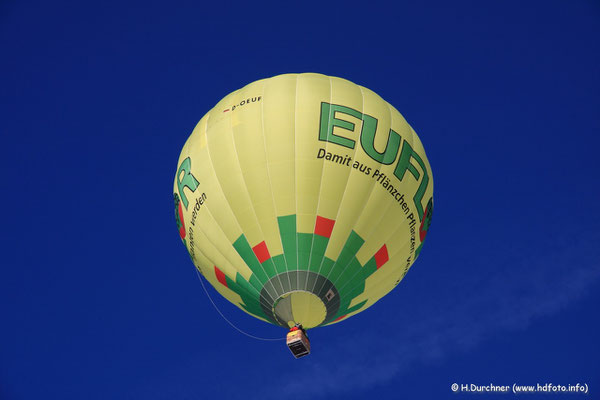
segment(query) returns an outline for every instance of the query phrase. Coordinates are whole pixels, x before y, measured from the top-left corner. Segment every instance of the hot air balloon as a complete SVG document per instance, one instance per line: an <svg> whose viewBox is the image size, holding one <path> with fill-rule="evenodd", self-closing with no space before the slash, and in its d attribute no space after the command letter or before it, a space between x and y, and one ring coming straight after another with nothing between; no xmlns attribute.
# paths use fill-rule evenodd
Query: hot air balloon
<svg viewBox="0 0 600 400"><path fill-rule="evenodd" d="M390 291L400 282L419 255L429 227L433 210L433 185L432 172L422 144L415 132L398 111L372 91L344 79L311 73L281 75L254 82L226 96L201 119L185 143L178 162L174 185L175 216L180 236L196 268L223 297L254 317L291 330L288 343L297 356L310 350L304 330L337 323L365 310Z"/></svg>

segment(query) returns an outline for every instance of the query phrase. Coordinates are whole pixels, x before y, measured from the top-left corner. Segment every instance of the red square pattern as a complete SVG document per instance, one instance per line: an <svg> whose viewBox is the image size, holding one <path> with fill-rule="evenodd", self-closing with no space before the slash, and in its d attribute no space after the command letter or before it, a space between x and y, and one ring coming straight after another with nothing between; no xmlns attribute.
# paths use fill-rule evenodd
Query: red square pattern
<svg viewBox="0 0 600 400"><path fill-rule="evenodd" d="M319 216L317 216L315 226L314 233L321 236L325 237L330 238L335 222L335 220L329 219Z"/></svg>
<svg viewBox="0 0 600 400"><path fill-rule="evenodd" d="M225 275L220 269L215 266L214 265L215 273L216 277L218 281L222 284L227 287L227 283Z"/></svg>
<svg viewBox="0 0 600 400"><path fill-rule="evenodd" d="M374 257L376 262L377 268L378 269L383 265L389 260L389 258L386 245L384 244L377 252Z"/></svg>
<svg viewBox="0 0 600 400"><path fill-rule="evenodd" d="M258 260L261 264L265 261L269 259L271 257L270 255L267 247L265 241L264 241L253 247L253 251L255 254Z"/></svg>

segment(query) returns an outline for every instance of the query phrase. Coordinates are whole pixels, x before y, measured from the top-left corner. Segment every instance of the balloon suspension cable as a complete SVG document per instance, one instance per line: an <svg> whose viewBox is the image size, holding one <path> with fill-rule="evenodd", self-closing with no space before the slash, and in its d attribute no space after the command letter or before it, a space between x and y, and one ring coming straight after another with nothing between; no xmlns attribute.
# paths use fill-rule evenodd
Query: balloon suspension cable
<svg viewBox="0 0 600 400"><path fill-rule="evenodd" d="M264 338L252 335L246 332L239 328L235 325L228 319L224 315L217 306L213 300L206 287L203 281L202 277L197 268L194 268L198 277L207 296L215 309L224 320L231 326L239 332L249 337L257 340L268 341L277 341L286 340L286 337L280 338Z"/></svg>

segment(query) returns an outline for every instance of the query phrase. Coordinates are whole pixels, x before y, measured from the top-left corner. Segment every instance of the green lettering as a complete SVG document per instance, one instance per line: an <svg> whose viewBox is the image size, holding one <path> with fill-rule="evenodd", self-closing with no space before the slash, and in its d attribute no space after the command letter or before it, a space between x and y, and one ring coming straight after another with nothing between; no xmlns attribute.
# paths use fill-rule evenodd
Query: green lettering
<svg viewBox="0 0 600 400"><path fill-rule="evenodd" d="M391 129L389 131L388 141L387 142L386 147L383 153L377 151L374 146L377 123L376 119L367 115L364 115L364 123L363 130L361 134L361 144L365 152L374 160L382 164L388 165L393 163L397 156L400 145L401 139L400 135ZM369 121L370 119L374 121Z"/></svg>
<svg viewBox="0 0 600 400"><path fill-rule="evenodd" d="M197 188L199 183L191 173L191 161L189 156L181 164L177 173L177 183L179 195L184 206L187 211L188 205L188 201L184 191L185 187L189 188L193 193Z"/></svg>
<svg viewBox="0 0 600 400"><path fill-rule="evenodd" d="M423 208L422 201L429 181L429 177L424 163L420 156L416 153L407 141L405 140L403 144L398 163L394 171L394 174L401 182L407 170L409 171L414 178L418 181L421 176L420 172L415 167L411 162L413 158L421 168L423 173L419 187L413 198L414 203L416 207L419 216L419 220L422 220L423 216Z"/></svg>
<svg viewBox="0 0 600 400"><path fill-rule="evenodd" d="M333 133L334 128L337 127L353 132L355 129L355 124L351 122L336 118L336 113L340 113L349 115L361 120L363 120L363 114L349 107L321 102L321 115L319 136L319 140L334 143L349 148L353 149L355 145L355 141L351 139L337 135Z"/></svg>

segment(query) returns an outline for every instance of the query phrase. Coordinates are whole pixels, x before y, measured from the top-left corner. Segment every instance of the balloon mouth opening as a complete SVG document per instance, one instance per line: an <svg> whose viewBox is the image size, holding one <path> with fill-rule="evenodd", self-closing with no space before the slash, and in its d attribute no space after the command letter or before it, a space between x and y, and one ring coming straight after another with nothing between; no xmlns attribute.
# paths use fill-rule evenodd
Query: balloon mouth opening
<svg viewBox="0 0 600 400"><path fill-rule="evenodd" d="M273 323L289 329L297 323L306 328L311 328L329 323L335 319L340 306L340 298L337 289L329 279L315 272L303 270L282 272L268 280L263 287L260 296L260 305L268 319Z"/></svg>
<svg viewBox="0 0 600 400"><path fill-rule="evenodd" d="M273 314L279 322L285 323L290 329L297 324L299 324L306 328L312 328L318 326L325 320L327 313L325 305L322 299L312 292L304 290L296 290L284 294L277 299L273 307Z"/></svg>

